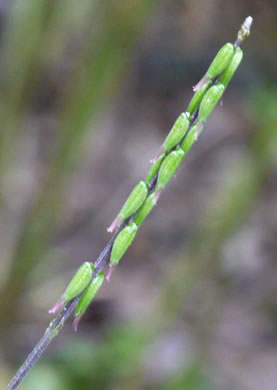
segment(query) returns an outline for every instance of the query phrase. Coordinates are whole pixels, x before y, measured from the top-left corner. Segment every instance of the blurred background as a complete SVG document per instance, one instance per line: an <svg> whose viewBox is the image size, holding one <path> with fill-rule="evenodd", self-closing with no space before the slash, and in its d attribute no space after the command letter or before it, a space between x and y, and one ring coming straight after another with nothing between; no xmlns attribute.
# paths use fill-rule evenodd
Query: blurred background
<svg viewBox="0 0 277 390"><path fill-rule="evenodd" d="M202 76L219 48L226 42L234 42L241 23L250 14L254 19L252 34L243 44L244 59L224 96L223 105L217 107L207 122L203 133L143 226L109 283L105 283L80 324L78 334L74 333L69 321L21 386L22 390L128 389L195 390L276 390L277 340L277 204L276 200L277 178L277 114L276 60L277 46L277 3L273 0L256 1L192 0L81 0L1 0L0 5L0 315L0 389L4 388L43 333L52 317L47 312L63 292L76 269L86 260L94 261L110 237L106 230L137 181L144 178L149 168L149 160L155 155L176 117L185 110L192 96L192 87Z"/></svg>

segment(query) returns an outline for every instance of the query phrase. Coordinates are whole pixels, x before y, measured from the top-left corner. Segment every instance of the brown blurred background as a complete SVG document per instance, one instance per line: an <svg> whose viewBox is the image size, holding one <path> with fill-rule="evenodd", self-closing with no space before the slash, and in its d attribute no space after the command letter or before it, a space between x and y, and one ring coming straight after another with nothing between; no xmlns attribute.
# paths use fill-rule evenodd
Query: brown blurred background
<svg viewBox="0 0 277 390"><path fill-rule="evenodd" d="M95 259L110 237L105 228L111 223L133 186L147 174L150 159L154 156L178 114L185 110L192 96L192 86L201 78L217 51L226 41L234 42L241 23L250 14L254 19L252 34L243 44L244 59L224 96L223 105L217 107L207 122L203 133L185 160L175 179L170 183L153 212L144 223L109 284L105 284L82 320L77 335L73 332L70 321L26 379L21 388L31 390L119 389L204 390L276 390L277 378L277 241L277 178L277 114L276 62L277 44L277 3L273 0L255 1L193 0L83 0L78 2L73 0L0 0L0 124L0 388L4 388L43 333L51 318L47 311L62 293L73 273L83 261Z"/></svg>

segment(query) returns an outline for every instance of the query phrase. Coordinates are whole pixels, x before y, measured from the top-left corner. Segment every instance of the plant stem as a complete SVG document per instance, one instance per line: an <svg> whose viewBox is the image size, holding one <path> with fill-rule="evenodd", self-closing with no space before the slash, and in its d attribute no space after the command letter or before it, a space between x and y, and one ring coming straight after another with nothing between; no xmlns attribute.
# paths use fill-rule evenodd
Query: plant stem
<svg viewBox="0 0 277 390"><path fill-rule="evenodd" d="M59 315L51 321L43 336L36 345L16 374L8 385L7 390L13 390L17 389L17 388L34 365L42 355L47 348L51 342L58 334L63 327L63 325L77 305L80 299L84 292L84 291L76 297L67 304ZM114 240L121 229L111 238L103 250L99 255L95 263L95 268L92 277L92 279L100 272L108 261Z"/></svg>

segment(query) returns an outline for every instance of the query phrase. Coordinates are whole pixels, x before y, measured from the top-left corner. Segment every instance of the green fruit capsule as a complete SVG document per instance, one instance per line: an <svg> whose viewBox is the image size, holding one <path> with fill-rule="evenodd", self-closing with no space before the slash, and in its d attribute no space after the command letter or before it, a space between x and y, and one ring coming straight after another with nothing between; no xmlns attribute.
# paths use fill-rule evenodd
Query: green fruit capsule
<svg viewBox="0 0 277 390"><path fill-rule="evenodd" d="M94 268L93 264L89 262L84 262L81 266L77 271L60 299L56 304L49 312L50 313L54 314L62 308L65 304L73 299L81 293L88 285L91 279Z"/></svg>
<svg viewBox="0 0 277 390"><path fill-rule="evenodd" d="M208 89L212 82L212 80L210 80L202 86L199 90L197 90L191 100L187 109L187 112L191 114L189 115L193 115L193 114L197 108L201 101L207 89Z"/></svg>
<svg viewBox="0 0 277 390"><path fill-rule="evenodd" d="M102 285L104 281L104 277L105 277L103 272L99 272L91 282L80 299L77 306L73 323L73 327L76 332L77 330L80 319L85 312L90 304Z"/></svg>
<svg viewBox="0 0 277 390"><path fill-rule="evenodd" d="M165 156L165 153L161 153L158 158L153 162L145 180L146 185L149 186L150 183L158 171L163 160ZM153 161L152 159L151 162Z"/></svg>
<svg viewBox="0 0 277 390"><path fill-rule="evenodd" d="M172 177L181 163L184 157L184 152L180 147L179 149L172 152L167 156L163 162L159 171L159 175L157 181L157 188L164 188Z"/></svg>
<svg viewBox="0 0 277 390"><path fill-rule="evenodd" d="M210 88L208 90L205 94L200 104L198 118L199 121L205 121L213 110L216 105L222 96L225 88L223 84L219 83L221 84L216 84Z"/></svg>
<svg viewBox="0 0 277 390"><path fill-rule="evenodd" d="M197 139L201 132L203 127L203 122L197 122L189 131L180 146L183 151L184 151L184 154L187 154L191 147Z"/></svg>
<svg viewBox="0 0 277 390"><path fill-rule="evenodd" d="M140 209L136 215L134 219L135 224L139 227L140 226L156 204L154 200L155 196L155 192L153 192L145 201L143 205Z"/></svg>
<svg viewBox="0 0 277 390"><path fill-rule="evenodd" d="M231 62L228 67L224 70L220 79L220 83L222 83L225 87L226 88L232 78L238 67L243 57L243 53L242 49L238 47L236 50Z"/></svg>
<svg viewBox="0 0 277 390"><path fill-rule="evenodd" d="M226 43L218 52L216 56L210 65L205 75L193 89L196 91L200 90L208 81L213 79L217 77L218 75L224 71L231 61L235 51L235 47L234 44L230 43Z"/></svg>
<svg viewBox="0 0 277 390"><path fill-rule="evenodd" d="M118 215L110 226L107 230L112 233L121 223L121 222L129 217L137 211L141 206L145 200L147 195L147 187L144 181L140 181L134 188L133 190L124 204L121 210Z"/></svg>
<svg viewBox="0 0 277 390"><path fill-rule="evenodd" d="M208 78L213 79L216 77L221 73L224 71L231 61L234 54L235 50L234 44L230 43L226 43L218 52L216 56L209 67L207 72L206 74L210 77Z"/></svg>
<svg viewBox="0 0 277 390"><path fill-rule="evenodd" d="M107 275L108 282L111 276L111 275L114 268L119 262L122 257L128 248L131 244L137 232L138 227L137 226L133 221L132 223L128 224L118 235L115 240L112 249L110 259L110 267L109 271Z"/></svg>
<svg viewBox="0 0 277 390"><path fill-rule="evenodd" d="M163 144L162 143L162 148L163 152L167 152L169 151L181 141L185 134L188 129L190 122L188 118L189 115L186 113L182 113L177 119L165 140Z"/></svg>

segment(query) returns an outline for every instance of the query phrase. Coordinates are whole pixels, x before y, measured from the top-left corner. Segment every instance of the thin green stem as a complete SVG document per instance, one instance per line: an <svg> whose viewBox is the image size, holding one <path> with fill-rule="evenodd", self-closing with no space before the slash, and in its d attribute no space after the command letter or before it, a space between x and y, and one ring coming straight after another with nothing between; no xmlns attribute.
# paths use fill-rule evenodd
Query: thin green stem
<svg viewBox="0 0 277 390"><path fill-rule="evenodd" d="M63 327L64 323L69 317L77 305L80 299L84 292L84 291L76 297L67 304L59 315L52 320L49 325L44 334L34 348L9 384L6 390L13 390L17 389L17 388L34 365L42 355L47 348L51 342L59 333ZM92 279L102 270L107 262L108 262L113 243L118 233L116 233L108 243L98 257L95 263L95 268L92 277Z"/></svg>

